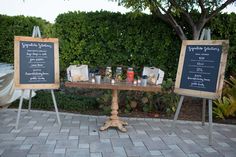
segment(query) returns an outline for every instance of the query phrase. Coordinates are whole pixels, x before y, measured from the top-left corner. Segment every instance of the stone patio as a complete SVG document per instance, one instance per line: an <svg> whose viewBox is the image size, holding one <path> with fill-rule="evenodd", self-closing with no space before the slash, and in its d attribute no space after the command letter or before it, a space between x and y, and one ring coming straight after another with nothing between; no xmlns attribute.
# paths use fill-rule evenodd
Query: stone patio
<svg viewBox="0 0 236 157"><path fill-rule="evenodd" d="M0 156L3 157L200 157L236 157L236 126L231 125L213 124L213 146L208 146L208 125L202 127L200 122L178 121L174 134L170 134L171 126L171 121L163 119L139 118L121 118L129 123L127 127L128 133L122 133L114 129L109 129L105 131L99 131L99 127L103 124L107 117L103 116L92 116L64 113L60 113L62 126L57 126L56 116L54 112L40 111L31 111L29 114L26 109L22 111L21 117L19 125L19 130L15 130L14 126L16 121L17 110L14 109L0 110Z"/></svg>

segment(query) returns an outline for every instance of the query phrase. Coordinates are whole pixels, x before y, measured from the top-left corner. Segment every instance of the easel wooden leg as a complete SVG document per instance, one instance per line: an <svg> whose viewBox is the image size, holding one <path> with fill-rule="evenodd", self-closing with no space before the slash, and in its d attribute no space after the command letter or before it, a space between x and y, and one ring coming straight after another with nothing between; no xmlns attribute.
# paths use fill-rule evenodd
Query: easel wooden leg
<svg viewBox="0 0 236 157"><path fill-rule="evenodd" d="M30 89L29 100L28 108L28 112L30 112L31 108L31 104L32 96L32 89Z"/></svg>
<svg viewBox="0 0 236 157"><path fill-rule="evenodd" d="M21 95L19 105L18 112L17 116L15 129L17 130L18 128L20 116L22 107L23 99L23 95L25 90L23 88Z"/></svg>
<svg viewBox="0 0 236 157"><path fill-rule="evenodd" d="M212 143L212 128L213 130L212 121L212 100L209 100L209 144L211 147Z"/></svg>
<svg viewBox="0 0 236 157"><path fill-rule="evenodd" d="M172 125L171 133L173 133L174 127L175 129L175 124L178 118L179 113L182 106L183 100L184 100L184 96L181 96L180 100L178 104L176 112L174 118Z"/></svg>
<svg viewBox="0 0 236 157"><path fill-rule="evenodd" d="M202 126L205 126L205 118L206 104L206 99L204 97L203 101L202 112Z"/></svg>
<svg viewBox="0 0 236 157"><path fill-rule="evenodd" d="M61 123L59 115L56 101L54 93L54 92L51 88L51 93L54 105L54 107L55 109L58 122L59 125L61 125Z"/></svg>

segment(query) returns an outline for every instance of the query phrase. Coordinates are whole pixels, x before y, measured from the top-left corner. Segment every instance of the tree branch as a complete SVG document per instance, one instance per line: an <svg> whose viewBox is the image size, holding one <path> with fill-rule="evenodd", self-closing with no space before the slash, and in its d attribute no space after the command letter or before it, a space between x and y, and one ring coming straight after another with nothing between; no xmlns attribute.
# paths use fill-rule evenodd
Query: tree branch
<svg viewBox="0 0 236 157"><path fill-rule="evenodd" d="M204 1L202 0L198 0L199 5L201 9L202 14L203 13L207 11L206 10L204 6Z"/></svg>
<svg viewBox="0 0 236 157"><path fill-rule="evenodd" d="M157 4L157 1L154 2L153 0L149 0L149 4L151 5L150 10L153 14L157 15L160 19L169 24L170 24L175 31L177 35L178 35L181 40L185 40L187 39L183 31L183 30L175 20L171 14L170 15L171 11L170 8L167 10L164 9L164 8ZM164 13L164 15L161 11L161 9ZM172 7L172 6L173 5L169 6ZM152 11L151 9L152 7Z"/></svg>
<svg viewBox="0 0 236 157"><path fill-rule="evenodd" d="M218 13L228 6L230 4L234 2L236 0L228 0L224 3L210 14L209 15L206 19L206 21L208 21Z"/></svg>
<svg viewBox="0 0 236 157"><path fill-rule="evenodd" d="M154 9L152 10L150 9L151 12L156 15L162 20L165 22L169 23L170 24L168 20L167 21L167 17L163 14L161 12L158 6L157 7L157 3L156 5L153 0L149 0L150 6L151 4Z"/></svg>
<svg viewBox="0 0 236 157"><path fill-rule="evenodd" d="M170 3L177 8L181 10L181 13L185 16L186 20L190 25L192 27L196 26L195 25L192 18L191 18L190 14L177 3L176 0L170 0Z"/></svg>
<svg viewBox="0 0 236 157"><path fill-rule="evenodd" d="M196 24L197 30L201 30L204 26L207 21L206 19L207 11L205 7L204 6L204 0L198 0L198 3L201 9L201 15L199 19Z"/></svg>
<svg viewBox="0 0 236 157"><path fill-rule="evenodd" d="M176 21L172 15L171 14L171 10L170 10L171 8L170 7L172 7L172 3L171 6L170 5L169 9L167 10L160 5L156 4L158 3L153 3L153 1L151 0L148 1L154 5L154 8L156 8L156 12L157 12L160 18L161 15L161 19L166 22L170 24L175 30L177 34L180 38L181 40L185 40L187 39L185 33L184 33L182 28L180 26ZM165 14L162 14L161 11L162 10Z"/></svg>

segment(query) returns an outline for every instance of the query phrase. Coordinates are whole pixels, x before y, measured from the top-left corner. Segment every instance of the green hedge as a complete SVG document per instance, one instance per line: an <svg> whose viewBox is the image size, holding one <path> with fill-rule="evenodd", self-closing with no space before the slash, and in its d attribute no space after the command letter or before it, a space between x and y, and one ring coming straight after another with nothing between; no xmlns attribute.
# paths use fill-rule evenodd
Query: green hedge
<svg viewBox="0 0 236 157"><path fill-rule="evenodd" d="M61 69L64 69L71 64L88 64L91 66L108 66L106 65L116 66L120 65L127 66L136 66L140 67L145 66L154 66L159 67L166 72L166 77L175 78L179 56L181 43L172 28L161 21L150 15L133 16L132 14L125 14L105 12L92 12L88 13L80 12L69 12L58 16L54 25L56 35L60 40L60 59ZM230 45L228 61L226 73L227 76L236 74L236 24L236 14L221 14L214 18L206 27L212 28L212 39L219 40L226 39L230 39ZM190 30L186 28L186 31ZM186 34L192 34L187 32Z"/></svg>
<svg viewBox="0 0 236 157"><path fill-rule="evenodd" d="M236 76L236 14L234 13L230 13L232 14L221 14L214 18L212 20L208 25L212 32L212 39L219 39L217 40L224 39L228 39L230 44L229 48L227 64L226 77L230 77L228 76L231 75Z"/></svg>
<svg viewBox="0 0 236 157"><path fill-rule="evenodd" d="M88 13L80 12L71 12L62 14L57 17L55 25L55 32L60 42L60 59L61 69L65 69L70 63L87 64L91 66L137 66L141 67L146 66L154 66L159 67L164 70L169 77L175 77L176 70L181 42L170 27L152 16L147 15L143 15L135 17L130 14L124 14L105 12L92 12Z"/></svg>
<svg viewBox="0 0 236 157"><path fill-rule="evenodd" d="M56 91L55 94L56 100L59 110L64 110L74 112L82 112L88 110L96 109L98 108L98 104L96 100L96 97L80 96L75 94L69 93L71 94L67 94L63 92ZM54 107L52 97L50 92L46 91L37 91L36 94L36 96L32 98L32 108L34 109L53 110L54 110ZM28 101L23 101L23 108L28 108ZM17 107L19 103L19 98L18 100L13 102L13 107Z"/></svg>
<svg viewBox="0 0 236 157"><path fill-rule="evenodd" d="M14 36L32 36L33 25L34 26L36 25L40 27L42 34L42 36L50 36L52 29L52 24L51 24L40 18L32 17L16 16L12 16L0 15L0 62L14 63Z"/></svg>
<svg viewBox="0 0 236 157"><path fill-rule="evenodd" d="M149 66L154 66L159 67L165 71L167 77L175 78L179 56L181 43L172 28L167 25L152 15L143 15L135 16L130 13L127 14L113 13L101 11L102 12L91 12L87 13L83 12L70 12L59 15L56 20L56 23L53 25L39 18L32 17L16 16L11 17L4 15L0 15L0 62L4 62L13 63L13 43L14 35L25 36L31 36L33 27L35 25L39 25L44 36L51 37L55 37L59 38L60 44L60 64L62 72L71 64L87 64L91 66L134 66L138 67ZM212 29L212 39L220 40L221 39L230 39L230 47L226 75L236 75L236 14L223 14L219 15L211 20L211 22L206 26ZM187 27L185 31L189 30Z"/></svg>

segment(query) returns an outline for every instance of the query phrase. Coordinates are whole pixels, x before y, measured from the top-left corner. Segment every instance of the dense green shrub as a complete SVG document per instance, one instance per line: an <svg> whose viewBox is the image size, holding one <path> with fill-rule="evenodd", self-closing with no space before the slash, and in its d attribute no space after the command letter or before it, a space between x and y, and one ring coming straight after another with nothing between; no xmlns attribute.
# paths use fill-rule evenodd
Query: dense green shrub
<svg viewBox="0 0 236 157"><path fill-rule="evenodd" d="M171 28L160 20L156 19L156 17L149 15L132 16L132 14L125 14L105 12L92 12L88 13L80 12L71 12L62 14L57 17L55 27L55 36L59 37L60 41L60 59L61 68L64 69L72 63L84 64L88 64L91 66L115 66L119 65L130 66L137 66L141 67L146 66L154 66L159 67L165 71L167 75L166 76L174 79L175 77L181 43ZM217 40L226 39L230 39L230 47L228 60L227 75L235 74L236 59L235 46L236 27L235 23L236 19L236 14L221 14L213 19L207 26L212 29L212 38Z"/></svg>
<svg viewBox="0 0 236 157"><path fill-rule="evenodd" d="M14 36L32 36L33 25L34 26L36 25L40 27L42 34L42 36L50 36L52 29L52 25L44 20L40 18L32 17L16 16L12 16L0 15L0 62L14 63Z"/></svg>
<svg viewBox="0 0 236 157"><path fill-rule="evenodd" d="M236 76L236 14L234 13L230 13L232 14L221 14L212 19L208 26L211 29L212 33L212 39L221 40L225 39L229 40L229 44L230 44L229 48L227 64L226 75L227 79L230 75L232 75Z"/></svg>
<svg viewBox="0 0 236 157"><path fill-rule="evenodd" d="M130 66L154 66L159 67L165 71L168 76L175 77L176 70L176 66L178 62L179 51L181 43L178 38L170 27L152 16L148 15L143 15L134 17L130 14L122 15L124 14L105 12L92 12L88 13L80 12L70 12L68 13L62 14L57 17L55 25L55 32L60 41L60 59L61 69L64 69L72 63L84 64L88 64L92 66L123 66L121 65Z"/></svg>
<svg viewBox="0 0 236 157"><path fill-rule="evenodd" d="M66 94L63 92L57 92L59 91L55 92L55 95L59 110L64 110L73 112L78 111L80 111L79 112L93 109L98 108L97 102L95 97L93 97L81 96L73 94ZM54 107L52 97L50 92L46 91L37 91L36 94L36 96L32 98L32 108L37 109L50 110L54 110ZM23 108L27 108L28 106L28 101L24 101L23 106ZM13 105L16 106L19 104L19 100L13 102Z"/></svg>
<svg viewBox="0 0 236 157"><path fill-rule="evenodd" d="M223 97L219 98L218 99L214 101L215 106L213 108L213 113L215 117L223 119L230 117L235 117L236 115L236 78L232 77L229 77L231 78L227 81L225 81L226 83L223 92Z"/></svg>
<svg viewBox="0 0 236 157"><path fill-rule="evenodd" d="M87 13L83 12L71 12L59 15L53 28L51 24L42 19L33 17L15 16L12 17L4 15L0 15L0 62L4 62L13 63L13 43L14 35L25 36L31 36L33 25L39 25L43 36L52 37L58 37L60 40L60 63L62 73L71 63L76 64L88 64L91 66L131 66L141 67L140 70L144 66L154 66L159 67L166 72L166 78L175 78L180 50L181 42L170 27L155 17L150 15L143 15L135 16L131 13L126 14L103 12L91 12ZM236 16L233 12L232 14L221 14L212 19L207 25L212 31L212 39L220 40L221 39L230 39L230 45L227 68L226 72L227 76L232 75L236 75L236 24L235 26ZM187 26L185 31L188 31Z"/></svg>

